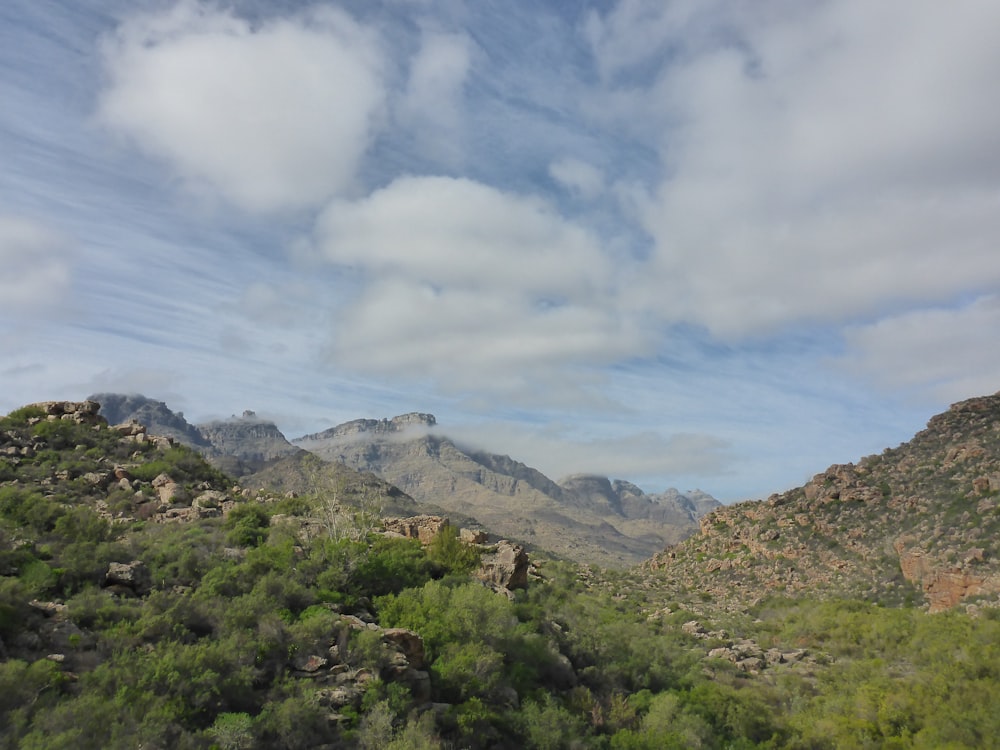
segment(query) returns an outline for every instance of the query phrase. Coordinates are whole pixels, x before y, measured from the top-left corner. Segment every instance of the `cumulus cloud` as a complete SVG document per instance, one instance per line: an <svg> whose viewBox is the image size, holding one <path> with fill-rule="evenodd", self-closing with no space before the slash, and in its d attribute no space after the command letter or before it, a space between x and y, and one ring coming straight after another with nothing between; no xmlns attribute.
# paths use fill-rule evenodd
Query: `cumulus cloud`
<svg viewBox="0 0 1000 750"><path fill-rule="evenodd" d="M917 392L948 402L1000 391L1000 350L995 345L995 332L1000 330L1000 296L987 294L962 307L917 310L886 318L870 324L851 327L846 334L847 352L839 361L840 365L874 379L883 387Z"/></svg>
<svg viewBox="0 0 1000 750"><path fill-rule="evenodd" d="M363 201L333 203L317 223L317 243L324 257L338 265L357 268L368 281L362 293L338 318L334 355L362 369L386 373L406 372L455 387L518 390L545 374L547 379L567 365L613 361L643 348L644 339L636 324L614 306L617 280L613 264L590 233L564 219L543 200L507 193L466 179L436 178L401 178Z"/></svg>
<svg viewBox="0 0 1000 750"><path fill-rule="evenodd" d="M640 219L655 243L646 302L669 320L694 322L726 338L778 331L793 323L851 321L927 303L942 304L967 291L993 289L1000 280L1000 264L988 239L1000 236L1000 211L995 186L1000 176L1000 99L985 95L1000 74L1000 54L989 30L1000 24L1000 7L978 3L893 2L876 5L858 1L801 5L767 3L744 13L731 3L708 4L705 9L628 0L606 17L592 16L588 29L601 68L618 73L657 64L651 83L627 102L667 127L658 143L665 177L649 194ZM627 34L641 22L659 46L639 57L627 54ZM622 116L635 119L641 111L629 109Z"/></svg>
<svg viewBox="0 0 1000 750"><path fill-rule="evenodd" d="M71 258L67 241L62 235L35 221L16 216L0 215L0 312L22 318L26 312L35 315L61 308L71 287L72 276Z"/></svg>
<svg viewBox="0 0 1000 750"><path fill-rule="evenodd" d="M291 18L268 20L255 25L225 10L187 0L165 13L139 16L123 24L103 46L109 85L100 100L99 119L132 140L144 151L167 162L188 185L198 189L211 188L246 211L281 211L315 206L353 187L358 166L380 121L385 104L384 60L377 35L340 10L327 7Z"/></svg>

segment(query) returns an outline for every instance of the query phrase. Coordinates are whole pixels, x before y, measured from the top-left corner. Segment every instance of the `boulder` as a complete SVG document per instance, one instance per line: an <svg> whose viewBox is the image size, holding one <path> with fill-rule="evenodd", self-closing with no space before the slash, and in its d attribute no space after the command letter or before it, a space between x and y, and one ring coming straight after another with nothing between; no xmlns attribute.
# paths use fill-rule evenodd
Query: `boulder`
<svg viewBox="0 0 1000 750"><path fill-rule="evenodd" d="M530 562L528 556L523 547L506 540L502 540L482 553L480 568L476 574L479 579L499 589L505 589L509 591L526 588Z"/></svg>
<svg viewBox="0 0 1000 750"><path fill-rule="evenodd" d="M382 632L383 642L390 648L404 656L408 665L415 669L422 669L425 665L425 655L422 637L413 631L401 628L389 628Z"/></svg>
<svg viewBox="0 0 1000 750"><path fill-rule="evenodd" d="M171 505L186 502L189 498L188 494L185 489L166 473L162 473L152 480L152 488L156 489L161 503L167 505Z"/></svg>
<svg viewBox="0 0 1000 750"><path fill-rule="evenodd" d="M104 576L104 587L120 586L128 589L138 595L148 593L152 586L151 575L143 561L135 560L128 563L111 562Z"/></svg>

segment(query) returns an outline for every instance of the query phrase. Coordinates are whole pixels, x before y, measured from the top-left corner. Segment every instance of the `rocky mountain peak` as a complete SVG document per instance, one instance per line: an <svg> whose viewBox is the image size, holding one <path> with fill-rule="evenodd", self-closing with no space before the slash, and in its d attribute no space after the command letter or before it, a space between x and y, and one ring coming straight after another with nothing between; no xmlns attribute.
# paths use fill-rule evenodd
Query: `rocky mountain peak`
<svg viewBox="0 0 1000 750"><path fill-rule="evenodd" d="M390 418L375 419L367 418L352 420L321 432L303 436L293 441L298 444L339 439L374 438L397 435L413 428L432 428L437 425L437 421L433 414L415 412L411 412Z"/></svg>
<svg viewBox="0 0 1000 750"><path fill-rule="evenodd" d="M145 426L149 433L171 438L181 443L203 451L209 447L209 441L201 434L197 428L186 420L182 412L174 412L162 401L158 401L140 394L98 393L88 397L88 401L100 403L100 415L111 424L120 424L133 420Z"/></svg>

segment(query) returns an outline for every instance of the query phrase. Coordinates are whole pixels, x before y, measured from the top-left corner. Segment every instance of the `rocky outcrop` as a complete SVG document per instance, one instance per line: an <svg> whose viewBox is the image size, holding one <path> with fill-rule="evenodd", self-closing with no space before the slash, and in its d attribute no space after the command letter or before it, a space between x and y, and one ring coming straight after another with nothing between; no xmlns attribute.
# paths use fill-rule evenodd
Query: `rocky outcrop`
<svg viewBox="0 0 1000 750"><path fill-rule="evenodd" d="M485 548L481 554L480 569L474 574L480 579L495 588L510 591L527 588L530 560L523 547L506 540L501 540L495 544Z"/></svg>
<svg viewBox="0 0 1000 750"><path fill-rule="evenodd" d="M911 441L851 464L836 464L819 473L802 487L759 501L719 508L700 519L700 534L655 556L649 566L660 571L667 587L677 580L697 580L700 596L735 607L744 606L772 594L859 596L889 604L923 603L931 611L940 611L977 598L1000 595L1000 548L1000 484L990 479L1000 476L1000 398L999 394L954 404L947 412L936 416Z"/></svg>
<svg viewBox="0 0 1000 750"><path fill-rule="evenodd" d="M27 407L41 410L45 416L41 418L49 421L66 420L81 424L97 425L106 423L105 419L99 415L100 404L90 399L81 402L67 401L48 401L31 404ZM37 421L40 418L33 418Z"/></svg>
<svg viewBox="0 0 1000 750"><path fill-rule="evenodd" d="M241 417L233 417L228 420L211 422L199 425L198 429L210 446L205 452L207 458L224 470L238 476L259 470L269 462L298 453L301 450L292 445L273 422L257 418L253 411L245 411Z"/></svg>
<svg viewBox="0 0 1000 750"><path fill-rule="evenodd" d="M758 674L765 669L785 665L804 663L815 664L817 660L804 649L783 650L776 648L763 649L755 640L746 638L734 638L725 630L708 630L697 620L684 623L681 628L682 632L709 645L705 658L709 660L723 660L735 665L738 671L748 674Z"/></svg>
<svg viewBox="0 0 1000 750"><path fill-rule="evenodd" d="M208 447L208 442L195 426L188 423L181 412L173 412L164 402L151 399L139 394L98 393L88 398L100 404L100 414L111 424L123 424L131 421L144 425L150 434L172 438L178 442L200 450Z"/></svg>
<svg viewBox="0 0 1000 750"><path fill-rule="evenodd" d="M339 712L348 707L357 708L367 690L375 680L399 683L408 688L415 703L422 704L430 700L431 694L430 676L425 669L427 665L423 641L419 634L403 628L382 628L355 615L339 614L328 634L313 652L295 654L288 665L295 677L312 681L317 687L314 697L317 702L331 711L331 719L337 721L347 718ZM362 631L378 635L383 651L376 671L351 667L352 641Z"/></svg>
<svg viewBox="0 0 1000 750"><path fill-rule="evenodd" d="M339 439L347 441L362 437L395 435L416 429L427 429L435 427L437 423L435 417L431 414L413 412L386 419L359 419L350 421L321 432L303 436L293 442L308 450L310 443L335 441Z"/></svg>
<svg viewBox="0 0 1000 750"><path fill-rule="evenodd" d="M926 596L929 612L937 612L952 608L968 597L1000 593L1000 574L985 572L983 566L985 551L982 547L969 549L956 564L948 564L934 559L915 545L913 537L902 537L893 544L899 559L901 572L907 580L919 586Z"/></svg>
<svg viewBox="0 0 1000 750"><path fill-rule="evenodd" d="M524 547L507 540L500 540L491 544L486 542L488 535L484 532L462 528L458 531L458 538L464 543L480 549L480 568L474 575L495 590L511 591L527 587L530 562L529 557ZM411 539L417 539L424 545L430 544L449 524L448 519L440 516L423 516L383 519L384 528L388 533Z"/></svg>
<svg viewBox="0 0 1000 750"><path fill-rule="evenodd" d="M410 539L416 539L425 545L430 544L440 531L449 524L448 519L440 516L421 515L405 518L383 518L383 525L386 531Z"/></svg>
<svg viewBox="0 0 1000 750"><path fill-rule="evenodd" d="M128 563L111 562L105 574L103 587L119 591L124 591L131 595L138 596L144 595L152 589L152 581L150 572L143 561L135 560Z"/></svg>

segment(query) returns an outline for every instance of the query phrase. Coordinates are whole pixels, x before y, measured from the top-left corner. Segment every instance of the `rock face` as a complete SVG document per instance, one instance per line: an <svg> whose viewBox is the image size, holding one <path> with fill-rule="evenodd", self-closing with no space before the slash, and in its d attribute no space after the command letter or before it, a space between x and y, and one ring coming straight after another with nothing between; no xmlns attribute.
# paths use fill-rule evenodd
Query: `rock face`
<svg viewBox="0 0 1000 750"><path fill-rule="evenodd" d="M719 508L700 519L700 534L657 555L650 565L671 580L693 575L706 595L723 600L756 600L776 592L859 595L892 604L923 603L931 612L947 609L977 597L996 597L1000 592L1000 484L992 481L1000 475L1000 398L1000 394L962 401L934 418L911 441L851 464L834 464L800 488L759 501Z"/></svg>
<svg viewBox="0 0 1000 750"><path fill-rule="evenodd" d="M433 505L452 516L470 516L495 533L530 546L536 546L579 561L611 566L634 565L668 544L678 541L696 530L697 509L704 507L704 496L689 502L680 495L649 496L633 485L600 477L575 477L558 484L540 472L509 457L466 448L437 433L435 417L414 412L389 419L356 420L292 442L324 459L378 475L423 504Z"/></svg>
<svg viewBox="0 0 1000 750"><path fill-rule="evenodd" d="M198 429L211 447L206 453L207 457L222 468L239 476L259 470L268 462L297 453L300 450L291 445L273 422L258 419L252 411L245 411L241 417L235 417L225 421L217 421L199 425Z"/></svg>
<svg viewBox="0 0 1000 750"><path fill-rule="evenodd" d="M481 558L481 567L477 575L483 581L499 589L513 590L526 588L528 582L529 558L523 547L506 540L502 540L484 551Z"/></svg>
<svg viewBox="0 0 1000 750"><path fill-rule="evenodd" d="M291 445L273 422L259 419L253 411L244 411L242 416L195 426L187 422L182 413L174 412L163 402L154 400L138 394L127 395L110 393L94 394L90 399L100 404L100 413L112 424L121 424L123 430L128 425L140 425L136 435L145 432L151 437L162 436L193 448L203 454L209 461L230 475L241 476L255 472L271 461L298 453L298 449Z"/></svg>
<svg viewBox="0 0 1000 750"><path fill-rule="evenodd" d="M387 518L383 520L384 528L388 531L409 539L416 539L425 545L430 544L437 535L448 523L448 519L438 516L421 515L405 518Z"/></svg>
<svg viewBox="0 0 1000 750"><path fill-rule="evenodd" d="M145 426L150 434L171 437L178 442L197 449L205 449L209 447L209 443L196 427L187 422L182 413L174 412L163 402L154 400L138 394L99 393L90 396L89 400L100 403L100 414L111 424L122 424L132 420Z"/></svg>
<svg viewBox="0 0 1000 750"><path fill-rule="evenodd" d="M303 436L294 442L302 444L362 436L378 436L395 435L418 428L432 428L437 424L434 415L423 413L413 412L394 417L390 419L357 419L334 427L319 433Z"/></svg>

